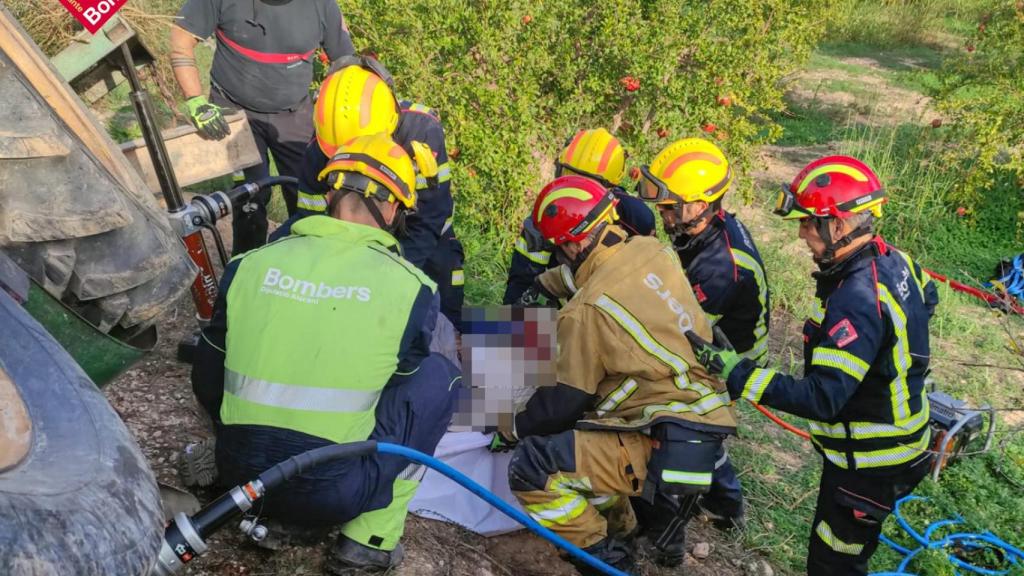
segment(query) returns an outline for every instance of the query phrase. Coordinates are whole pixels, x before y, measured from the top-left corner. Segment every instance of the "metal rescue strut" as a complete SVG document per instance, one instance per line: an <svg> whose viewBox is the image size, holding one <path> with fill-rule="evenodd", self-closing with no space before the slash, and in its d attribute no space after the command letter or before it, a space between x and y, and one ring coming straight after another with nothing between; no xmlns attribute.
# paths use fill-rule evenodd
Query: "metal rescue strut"
<svg viewBox="0 0 1024 576"><path fill-rule="evenodd" d="M214 268L202 233L204 229L210 232L215 242L222 265L226 265L228 258L221 236L214 225L220 219L229 215L236 209L247 204L256 193L267 186L282 184L297 184L297 179L289 177L272 177L255 182L244 184L226 192L215 192L206 196L197 196L189 203L185 202L153 111L149 95L139 80L128 44L124 43L121 47L123 69L131 88L130 96L167 209L172 227L184 243L190 258L200 270L190 289L196 310L196 318L201 328L211 321L218 285ZM197 333L179 344L178 359L189 362L199 337Z"/></svg>
<svg viewBox="0 0 1024 576"><path fill-rule="evenodd" d="M300 473L323 463L377 453L401 456L435 470L451 479L543 538L594 568L610 576L630 576L594 557L538 523L523 512L505 502L482 486L452 467L428 455L404 446L367 440L358 442L325 446L302 453L272 467L244 485L235 487L192 516L179 512L167 526L161 551L152 572L156 576L170 576L183 570L186 564L207 551L207 538L235 517L250 510L256 501ZM254 520L244 519L239 527L243 532L258 540L266 534L266 529L259 525Z"/></svg>

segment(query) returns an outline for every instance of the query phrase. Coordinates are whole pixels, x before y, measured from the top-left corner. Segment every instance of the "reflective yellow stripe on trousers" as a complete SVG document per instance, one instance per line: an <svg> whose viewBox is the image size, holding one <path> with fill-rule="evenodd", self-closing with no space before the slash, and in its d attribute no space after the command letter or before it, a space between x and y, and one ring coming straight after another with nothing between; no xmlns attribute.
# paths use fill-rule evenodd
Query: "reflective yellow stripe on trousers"
<svg viewBox="0 0 1024 576"><path fill-rule="evenodd" d="M850 555L859 555L863 550L863 544L847 543L835 536L830 526L825 520L820 520L815 530L816 535L831 548L837 552Z"/></svg>

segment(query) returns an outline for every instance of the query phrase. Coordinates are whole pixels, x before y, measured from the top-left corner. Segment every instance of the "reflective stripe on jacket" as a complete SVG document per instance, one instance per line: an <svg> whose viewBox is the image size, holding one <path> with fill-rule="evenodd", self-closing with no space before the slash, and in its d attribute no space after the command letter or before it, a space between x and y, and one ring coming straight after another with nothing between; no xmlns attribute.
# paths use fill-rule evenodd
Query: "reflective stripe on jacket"
<svg viewBox="0 0 1024 576"><path fill-rule="evenodd" d="M288 429L339 442L367 439L374 426L374 410L381 391L399 367L399 360L410 339L418 337L423 311L434 300L435 285L417 269L390 250L397 242L383 230L321 216L312 216L295 224L293 236L243 255L227 294L227 323L224 394L219 414L224 424L260 425Z"/></svg>
<svg viewBox="0 0 1024 576"><path fill-rule="evenodd" d="M733 397L740 396L811 420L810 430L815 448L834 465L848 469L877 469L911 462L927 448L929 437L929 408L923 383L930 355L928 323L937 295L931 282L910 258L877 238L828 272L816 274L818 309L804 325L805 378L798 378L758 367L745 359L729 375L728 385Z"/></svg>
<svg viewBox="0 0 1024 576"><path fill-rule="evenodd" d="M735 432L736 419L723 382L708 375L696 361L684 332L691 329L710 338L710 324L697 303L674 250L652 237L635 236L628 239L619 227L610 225L591 254L574 274L578 292L559 313L557 330L559 351L556 372L557 386L540 388L516 420L518 433L550 433L552 420L577 428L635 430L644 429L661 419L671 419L697 430L727 434Z"/></svg>

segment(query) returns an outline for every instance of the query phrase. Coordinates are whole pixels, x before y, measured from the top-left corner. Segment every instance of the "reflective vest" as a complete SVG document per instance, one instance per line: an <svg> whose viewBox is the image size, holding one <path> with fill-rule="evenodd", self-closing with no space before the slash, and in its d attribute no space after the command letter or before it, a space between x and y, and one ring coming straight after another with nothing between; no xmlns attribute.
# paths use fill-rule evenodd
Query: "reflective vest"
<svg viewBox="0 0 1024 576"><path fill-rule="evenodd" d="M245 254L227 293L227 325L224 397L220 414L224 424L264 425L297 431L337 442L367 439L375 424L374 411L381 392L397 368L400 348L417 295L425 288L433 292L437 287L420 271L391 251L398 242L384 230L322 216L311 216L294 224L292 236Z"/></svg>

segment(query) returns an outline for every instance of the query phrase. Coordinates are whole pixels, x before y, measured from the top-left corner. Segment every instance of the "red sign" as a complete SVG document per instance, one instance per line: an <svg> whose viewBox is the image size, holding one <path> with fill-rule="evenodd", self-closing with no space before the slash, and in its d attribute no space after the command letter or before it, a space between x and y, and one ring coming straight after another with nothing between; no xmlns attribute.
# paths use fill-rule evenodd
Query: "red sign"
<svg viewBox="0 0 1024 576"><path fill-rule="evenodd" d="M116 13L128 0L58 0L92 35L99 31L115 12Z"/></svg>

